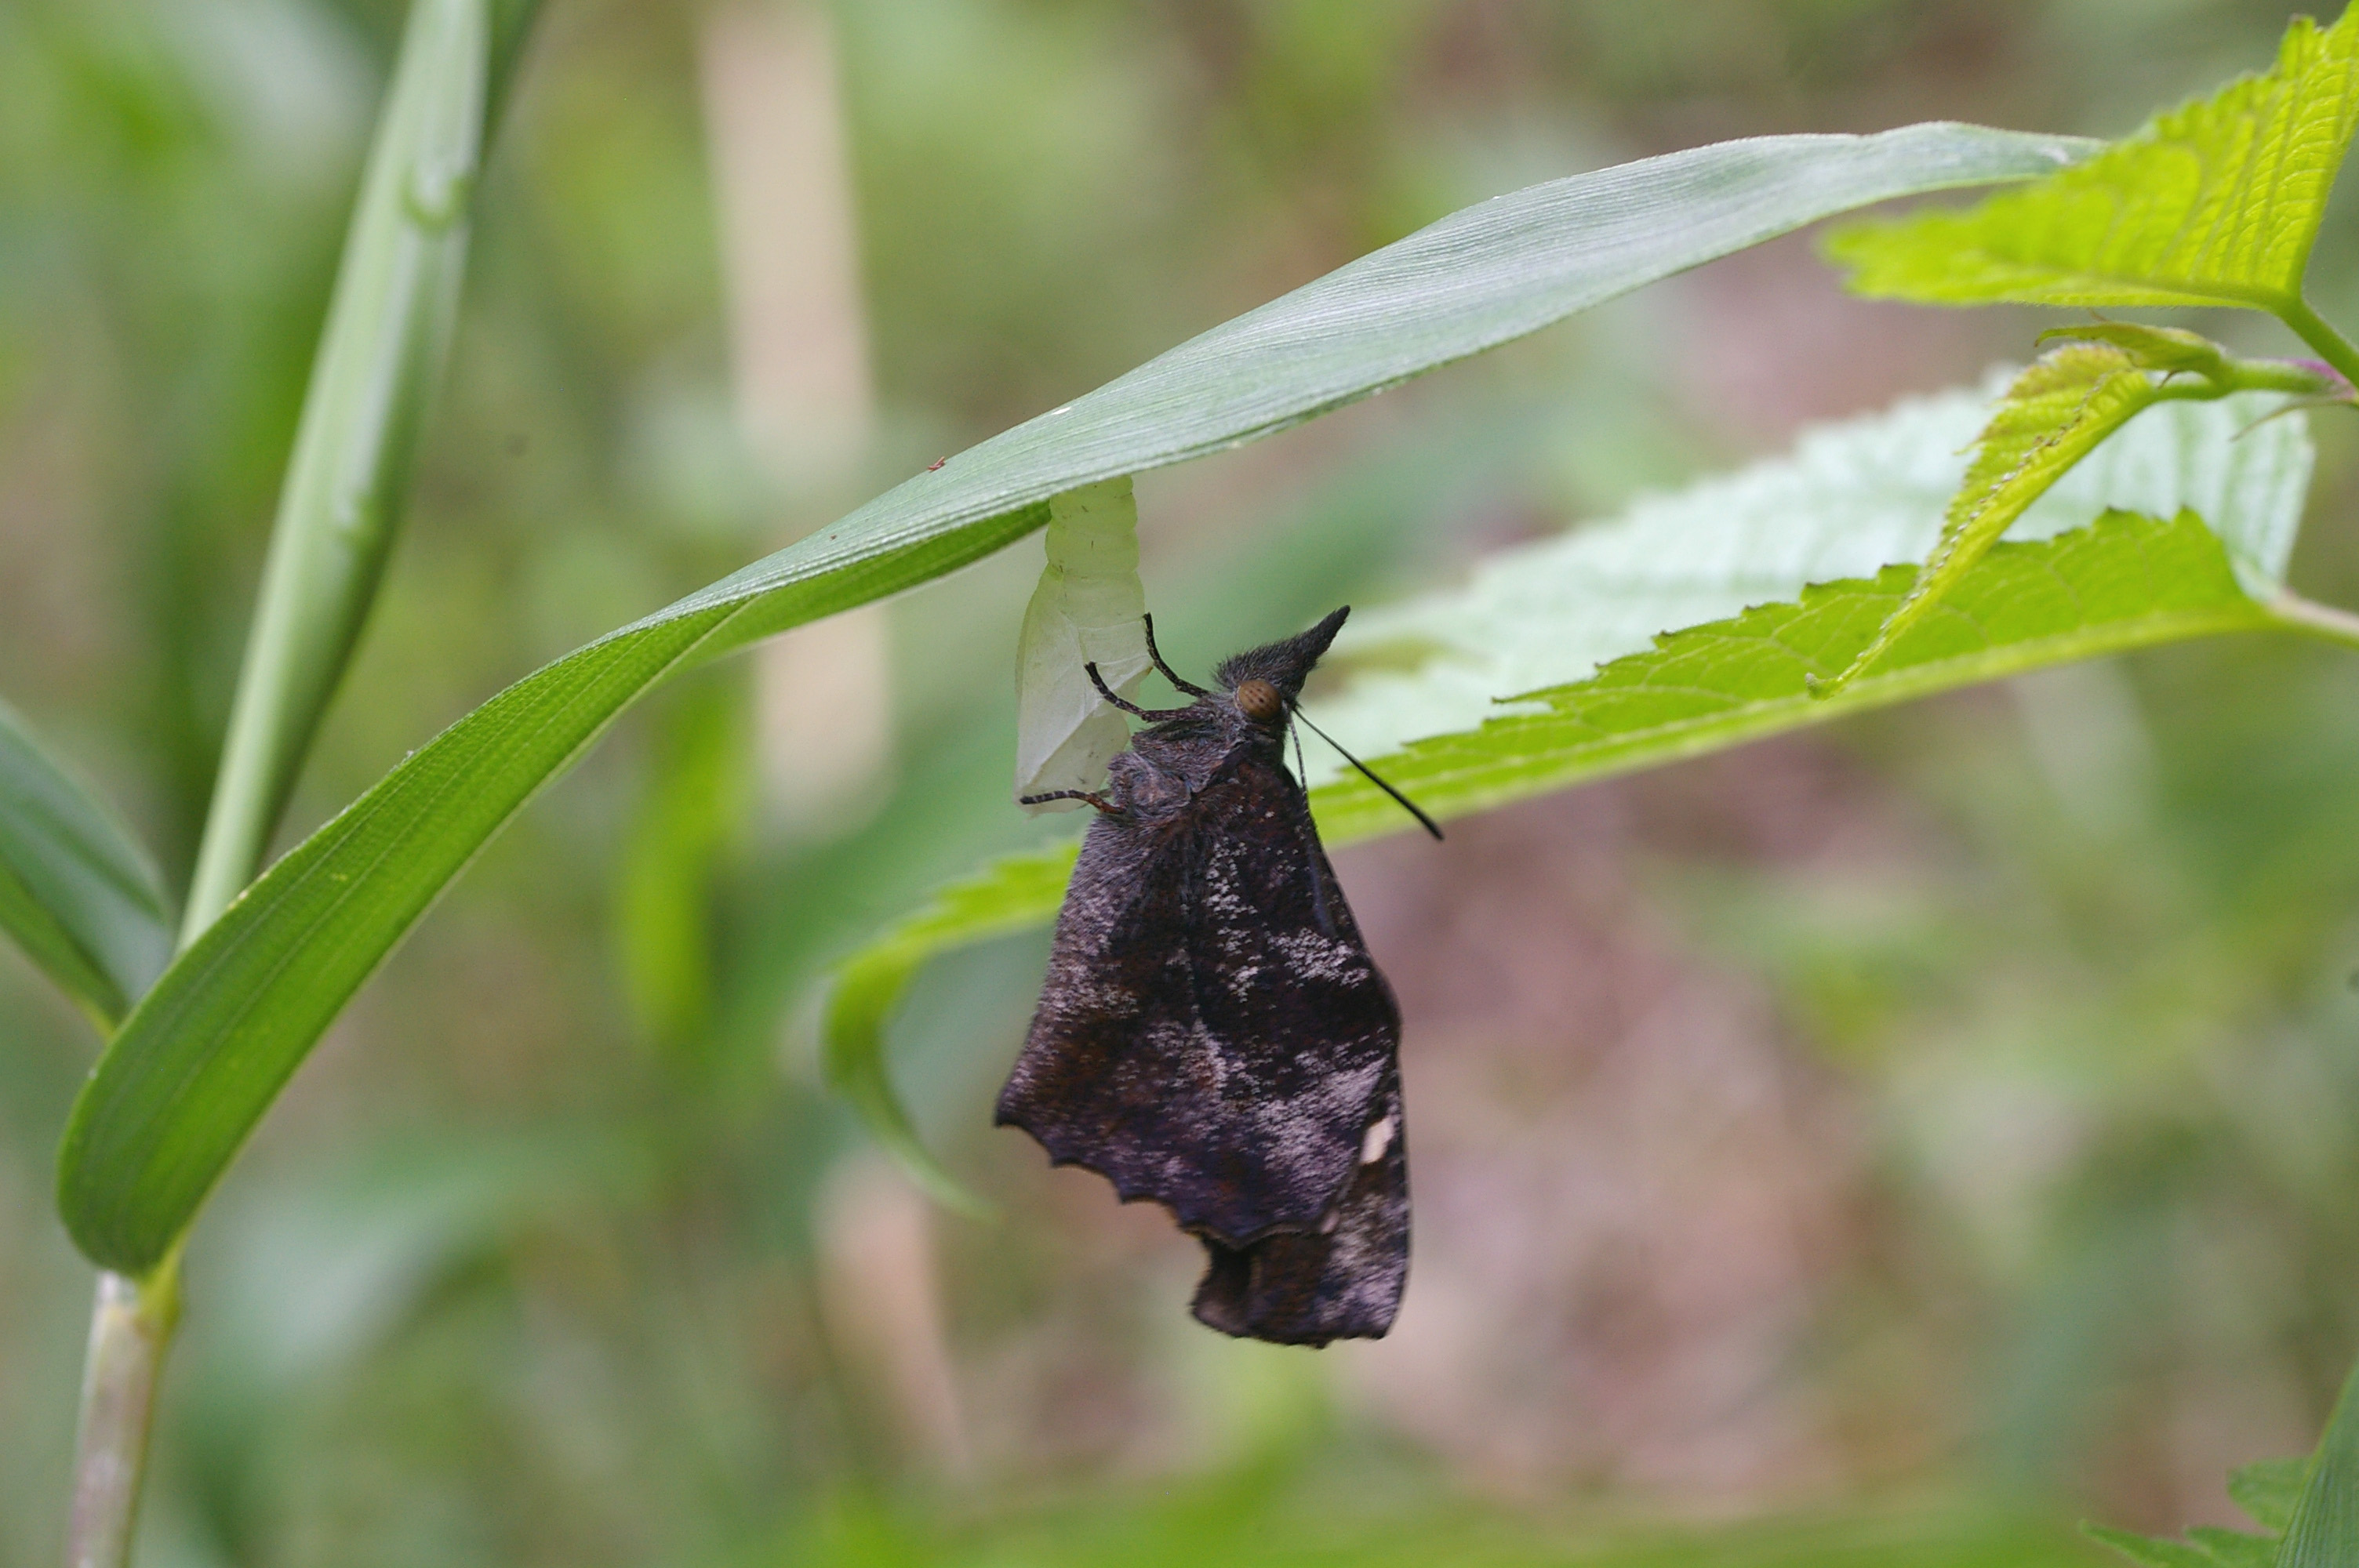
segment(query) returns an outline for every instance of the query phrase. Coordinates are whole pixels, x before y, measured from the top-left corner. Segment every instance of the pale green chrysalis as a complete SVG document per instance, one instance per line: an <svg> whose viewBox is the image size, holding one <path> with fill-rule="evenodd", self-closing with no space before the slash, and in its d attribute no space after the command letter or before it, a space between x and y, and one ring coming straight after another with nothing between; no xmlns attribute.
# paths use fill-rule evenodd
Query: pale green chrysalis
<svg viewBox="0 0 2359 1568"><path fill-rule="evenodd" d="M1143 630L1144 591L1137 569L1136 507L1128 476L1072 490L1053 498L1045 535L1047 564L1022 622L1018 663L1019 715L1015 789L1017 797L1061 789L1093 790L1103 785L1107 762L1127 744L1128 728L1122 715L1104 702L1087 676L1085 665L1094 661L1106 685L1126 697L1135 693L1149 667ZM1081 802L1059 801L1026 808L1035 813L1079 808Z"/></svg>

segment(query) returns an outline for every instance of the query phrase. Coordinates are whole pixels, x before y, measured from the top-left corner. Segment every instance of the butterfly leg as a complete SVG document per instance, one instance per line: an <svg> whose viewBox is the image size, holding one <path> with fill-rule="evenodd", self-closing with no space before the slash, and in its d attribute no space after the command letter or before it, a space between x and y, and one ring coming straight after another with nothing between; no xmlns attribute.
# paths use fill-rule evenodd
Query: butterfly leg
<svg viewBox="0 0 2359 1568"><path fill-rule="evenodd" d="M1175 688L1189 696L1201 698L1214 697L1215 693L1193 684L1178 675L1162 657L1155 642L1151 613L1142 616L1147 650L1154 665Z"/></svg>
<svg viewBox="0 0 2359 1568"><path fill-rule="evenodd" d="M1158 710L1143 708L1120 697L1105 683L1095 663L1092 661L1084 666L1092 682L1104 700L1120 710L1153 722L1158 722L1180 717L1192 710L1187 708Z"/></svg>
<svg viewBox="0 0 2359 1568"><path fill-rule="evenodd" d="M1021 796L1016 800L1019 805L1028 806L1066 799L1076 799L1084 801L1103 814L1115 814L1119 809L1103 795L1094 792L1067 789Z"/></svg>

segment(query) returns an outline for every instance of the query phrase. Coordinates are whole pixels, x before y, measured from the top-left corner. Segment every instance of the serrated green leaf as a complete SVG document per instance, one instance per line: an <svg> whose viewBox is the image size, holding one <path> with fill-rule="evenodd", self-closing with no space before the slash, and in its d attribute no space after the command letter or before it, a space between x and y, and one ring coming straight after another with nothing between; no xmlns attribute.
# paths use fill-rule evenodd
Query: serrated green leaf
<svg viewBox="0 0 2359 1568"><path fill-rule="evenodd" d="M1305 709L1345 746L1366 759L1388 754L1414 738L1469 730L1498 713L1502 695L1577 684L1614 659L1650 649L1658 632L1733 618L1751 605L1797 599L1809 584L1873 575L1891 562L1920 560L1930 553L1968 462L1965 451L2011 374L1998 373L1981 394L1965 390L1905 402L1886 413L1805 432L1792 454L1637 503L1626 515L1500 553L1479 564L1465 586L1353 613L1321 675ZM2213 526L2246 593L2263 600L2277 597L2306 495L2313 455L2303 416L2264 420L2283 400L2248 394L2216 403L2165 403L2138 416L2044 493L2007 534L2017 542L2056 536L2114 508L2166 517L2190 508ZM1314 784L1348 772L1341 761L1313 749L1308 759Z"/></svg>
<svg viewBox="0 0 2359 1568"><path fill-rule="evenodd" d="M1473 731L1417 741L1379 761L1377 770L1438 817L1462 816L1584 781L1701 753L1834 716L2050 665L2178 639L2277 625L2269 611L2241 590L2217 536L2190 511L2168 523L2120 512L2049 541L1998 546L1868 674L1831 699L1812 697L1805 677L1839 667L1866 643L1911 588L1917 568L1892 566L1875 578L1810 587L1797 602L1756 607L1734 619L1662 636L1654 651L1612 662L1589 680L1519 697L1525 710L1490 719ZM893 1152L909 1159L915 1141L886 1081L884 1026L908 979L932 953L1050 918L1075 854L1071 844L1001 861L976 878L956 883L841 968L827 1020L826 1050L834 1078L858 1087L857 1106ZM1400 808L1355 773L1312 791L1312 806L1325 840L1337 846L1399 828ZM926 1181L940 1178L930 1160L916 1151Z"/></svg>
<svg viewBox="0 0 2359 1568"><path fill-rule="evenodd" d="M1320 724L1362 756L1388 758L1412 738L1476 730L1500 713L1498 693L1579 686L1603 664L1654 647L1658 630L1741 617L1748 605L1801 596L1811 583L1867 573L1929 552L1967 463L1963 451L2010 375L2001 372L1983 389L1906 401L1888 412L1805 432L1793 454L1640 503L1625 516L1491 557L1466 585L1355 615L1326 664L1347 677L1341 694L1316 687L1310 706ZM2313 453L2302 417L2261 421L2282 400L2246 394L2216 403L2170 403L2148 411L2069 472L2017 522L2016 539L2054 538L2116 505L2167 515L2190 508L2208 518L2246 596L2275 599L2304 503ZM846 968L862 967L870 950L891 949L892 960L863 974L858 1003L829 1030L827 1047L841 1072L857 1072L885 1137L904 1143L907 1123L888 1098L881 1024L925 954L1053 915L1075 849L1070 844L1000 863L896 926ZM1331 843L1408 826L1391 802L1346 821L1337 812L1361 786L1337 758L1311 754L1310 782L1350 780L1343 793L1314 786L1313 802ZM1680 756L1691 737L1667 730L1655 738ZM1529 792L1516 785L1493 800L1449 809L1474 809ZM1639 749L1626 765L1663 760Z"/></svg>
<svg viewBox="0 0 2359 1568"><path fill-rule="evenodd" d="M2301 1494L2287 1524L2276 1568L2347 1568L2359 1559L2359 1368L2355 1368L2343 1387L2309 1470Z"/></svg>
<svg viewBox="0 0 2359 1568"><path fill-rule="evenodd" d="M2022 190L1992 198L1965 211L1930 211L1890 222L1847 226L1828 236L1824 254L1851 271L1849 287L1865 296L1952 305L2017 302L2071 306L2243 306L2289 314L2300 311L2304 271L2339 165L2359 118L2359 23L2349 13L2324 32L2307 17L2295 19L2269 73L2239 79L2213 95L2164 114L2097 156Z"/></svg>
<svg viewBox="0 0 2359 1568"><path fill-rule="evenodd" d="M0 927L15 939L34 963L109 1029L161 973L172 952L171 916L158 875L142 849L99 797L41 751L12 708L0 703Z"/></svg>
<svg viewBox="0 0 2359 1568"><path fill-rule="evenodd" d="M2226 1568L2273 1568L2279 1546L2277 1536L2249 1533L2218 1527L2200 1526L2188 1530L2188 1538Z"/></svg>
<svg viewBox="0 0 2359 1568"><path fill-rule="evenodd" d="M1375 763L1388 780L1439 816L1462 816L1573 784L1712 751L1829 717L2077 659L2197 636L2273 626L2276 619L2239 588L2218 539L2191 511L2167 522L2120 512L2047 542L1996 546L1866 674L1830 698L1814 697L1805 677L1828 676L1855 656L1914 586L1919 568L1893 566L1875 577L1810 587L1798 601L1758 606L1732 620L1665 634L1651 651L1609 663L1590 680L1522 695L1514 708L1473 730L1417 740ZM1396 829L1397 806L1365 780L1345 773L1314 794L1321 829L1343 842Z"/></svg>
<svg viewBox="0 0 2359 1568"><path fill-rule="evenodd" d="M1535 187L1473 206L1189 341L1121 378L930 469L814 535L527 676L443 732L263 875L184 953L127 1021L76 1104L60 1154L59 1209L78 1247L101 1266L137 1275L167 1255L266 1109L356 989L484 843L642 693L681 666L956 569L1043 524L1049 498L1080 486L1201 456L1281 429L1664 276L1843 211L1911 192L2038 177L2093 150L2082 140L1930 124L1870 136L1797 136L1724 143Z"/></svg>
<svg viewBox="0 0 2359 1568"><path fill-rule="evenodd" d="M2253 1520L2269 1531L2282 1533L2290 1521L2307 1479L2310 1456L2299 1454L2247 1465L2231 1473L2226 1485L2229 1497Z"/></svg>
<svg viewBox="0 0 2359 1568"><path fill-rule="evenodd" d="M2165 395L2165 386L2147 374L2141 350L2113 343L2074 342L2051 350L2022 373L2007 389L1978 442L1962 484L1945 513L1940 536L1911 591L1856 659L1821 689L1831 695L1872 665L1939 600L2042 492L2121 427Z"/></svg>
<svg viewBox="0 0 2359 1568"><path fill-rule="evenodd" d="M2108 1546L2145 1568L2223 1568L2223 1564L2207 1552L2187 1543L2142 1536L2124 1530L2084 1521L2081 1528L2085 1535Z"/></svg>

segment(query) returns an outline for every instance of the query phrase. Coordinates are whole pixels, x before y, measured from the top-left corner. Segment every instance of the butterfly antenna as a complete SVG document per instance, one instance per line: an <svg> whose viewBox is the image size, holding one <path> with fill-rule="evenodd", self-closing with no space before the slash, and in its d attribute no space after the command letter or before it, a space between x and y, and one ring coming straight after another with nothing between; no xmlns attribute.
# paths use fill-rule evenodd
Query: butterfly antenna
<svg viewBox="0 0 2359 1568"><path fill-rule="evenodd" d="M1305 869L1309 876L1315 923L1321 934L1332 938L1337 935L1328 905L1321 867L1324 856L1313 856L1305 860ZM1297 773L1308 777L1299 729L1289 726L1289 733L1297 752ZM1310 820L1307 794L1297 797L1307 824ZM1315 840L1315 825L1309 828ZM1292 717L1300 717L1297 709Z"/></svg>
<svg viewBox="0 0 2359 1568"><path fill-rule="evenodd" d="M1435 840L1441 840L1444 837L1441 829L1430 816L1401 792L1380 776L1324 732L1302 712L1298 705L1291 705L1294 716L1317 734L1372 783L1392 798L1412 816Z"/></svg>

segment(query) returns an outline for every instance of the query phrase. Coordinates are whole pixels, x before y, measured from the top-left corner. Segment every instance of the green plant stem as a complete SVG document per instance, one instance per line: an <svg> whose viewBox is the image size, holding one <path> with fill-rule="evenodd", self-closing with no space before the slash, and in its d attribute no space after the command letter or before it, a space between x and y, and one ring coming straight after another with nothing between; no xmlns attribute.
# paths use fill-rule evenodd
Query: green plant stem
<svg viewBox="0 0 2359 1568"><path fill-rule="evenodd" d="M2315 311L2304 297L2279 313L2282 320L2354 387L2359 387L2359 351Z"/></svg>
<svg viewBox="0 0 2359 1568"><path fill-rule="evenodd" d="M68 1568L122 1568L129 1560L158 1383L179 1311L177 1251L142 1281L111 1271L100 1272L86 1362L67 1556Z"/></svg>
<svg viewBox="0 0 2359 1568"><path fill-rule="evenodd" d="M469 208L490 120L506 92L536 7L534 0L415 0L372 146L297 433L179 938L185 950L252 880L371 606L401 510L413 453L452 334L467 243ZM68 1559L71 1568L124 1568L129 1560L158 1379L179 1315L178 1248L141 1280L101 1271L85 1372Z"/></svg>
<svg viewBox="0 0 2359 1568"><path fill-rule="evenodd" d="M2289 630L2347 647L2359 648L2359 614L2309 600L2287 590L2269 600L2268 611Z"/></svg>
<svg viewBox="0 0 2359 1568"><path fill-rule="evenodd" d="M2222 392L2274 391L2313 399L2332 395L2332 383L2302 364L2281 361L2259 360L2233 360L2228 362Z"/></svg>

